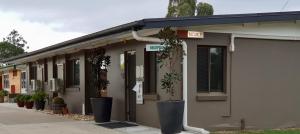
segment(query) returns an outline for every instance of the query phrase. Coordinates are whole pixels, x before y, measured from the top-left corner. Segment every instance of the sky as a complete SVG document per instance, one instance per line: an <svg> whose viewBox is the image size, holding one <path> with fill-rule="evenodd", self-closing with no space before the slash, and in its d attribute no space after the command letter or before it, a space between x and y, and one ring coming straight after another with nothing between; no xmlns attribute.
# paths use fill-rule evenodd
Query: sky
<svg viewBox="0 0 300 134"><path fill-rule="evenodd" d="M157 18L164 17L167 12L168 0L0 0L0 39L4 38L11 31L14 29L18 31L25 39L28 43L29 48L27 51L32 51L71 39L102 30L108 28L133 21L139 20L145 18ZM232 14L249 13L268 12L291 11L300 11L300 0L271 0L197 0L199 1L207 2L213 5L216 14Z"/></svg>

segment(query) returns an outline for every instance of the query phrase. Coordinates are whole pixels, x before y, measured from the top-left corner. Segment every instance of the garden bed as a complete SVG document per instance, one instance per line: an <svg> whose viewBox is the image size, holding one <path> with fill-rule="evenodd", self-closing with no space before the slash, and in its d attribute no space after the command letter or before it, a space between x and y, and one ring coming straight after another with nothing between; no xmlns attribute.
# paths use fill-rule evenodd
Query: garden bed
<svg viewBox="0 0 300 134"><path fill-rule="evenodd" d="M88 115L72 114L63 114L65 115L61 114L53 114L53 111L51 110L43 110L45 111L40 111L40 112L51 115L62 117L74 120L83 121L94 121L94 117L92 115Z"/></svg>

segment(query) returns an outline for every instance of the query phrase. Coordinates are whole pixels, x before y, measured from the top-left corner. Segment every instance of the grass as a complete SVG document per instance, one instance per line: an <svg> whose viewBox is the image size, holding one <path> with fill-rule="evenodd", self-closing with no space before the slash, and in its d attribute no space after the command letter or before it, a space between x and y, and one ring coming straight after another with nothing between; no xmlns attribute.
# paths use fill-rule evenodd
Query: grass
<svg viewBox="0 0 300 134"><path fill-rule="evenodd" d="M285 130L268 130L252 131L230 131L216 132L212 132L212 134L300 134L300 129L287 129Z"/></svg>

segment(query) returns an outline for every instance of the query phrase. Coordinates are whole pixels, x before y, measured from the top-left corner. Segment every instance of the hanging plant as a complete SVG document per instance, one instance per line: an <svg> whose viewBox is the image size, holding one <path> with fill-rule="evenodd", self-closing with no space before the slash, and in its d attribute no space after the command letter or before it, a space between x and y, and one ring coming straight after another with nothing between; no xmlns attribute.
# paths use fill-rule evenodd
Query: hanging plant
<svg viewBox="0 0 300 134"><path fill-rule="evenodd" d="M166 67L168 69L161 80L161 88L165 90L170 96L170 98L175 95L175 84L182 79L181 78L181 73L176 70L176 63L180 62L182 61L182 57L184 54L182 42L178 37L176 33L177 32L173 30L169 27L163 29L159 32L158 37L163 41L160 45L164 45L164 49L159 52L158 57L158 61L160 64L160 68Z"/></svg>
<svg viewBox="0 0 300 134"><path fill-rule="evenodd" d="M106 90L109 83L109 82L107 79L107 71L108 67L111 63L110 56L107 56L106 53L105 49L101 48L100 49L96 49L92 50L91 54L88 59L88 60L92 67L93 82L95 87L97 88L97 94L101 97L102 97L101 92L104 90Z"/></svg>

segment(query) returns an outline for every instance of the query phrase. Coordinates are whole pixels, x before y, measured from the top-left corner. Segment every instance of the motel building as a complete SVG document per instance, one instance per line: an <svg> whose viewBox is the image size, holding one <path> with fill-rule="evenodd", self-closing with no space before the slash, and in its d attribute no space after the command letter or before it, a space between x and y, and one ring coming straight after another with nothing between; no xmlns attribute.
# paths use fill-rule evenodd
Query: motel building
<svg viewBox="0 0 300 134"><path fill-rule="evenodd" d="M144 19L114 27L60 43L18 56L2 60L1 62L9 66L1 68L1 73L2 88L13 93L31 93L39 87L48 93L50 98L56 90L65 101L71 113L92 114L92 110L90 102L90 97L96 97L96 88L89 83L93 80L91 68L88 58L92 50L96 48L102 48L106 50L106 55L111 56L111 64L108 70L107 77L110 83L106 94L113 98L112 115L112 120L132 122L147 126L159 128L160 124L157 109L157 102L170 99L166 91L161 89L160 81L166 68L160 68L156 60L156 55L159 51L159 43L155 37L160 30L166 27L170 27L177 32L184 45L185 55L182 62L176 63L177 70L182 71L182 79L176 87L175 94L172 99L185 101L185 112L184 117L185 125L196 128L203 128L209 130L239 129L243 121L246 128L257 129L300 127L300 83L300 12L284 12L249 14L219 15L200 17L164 18ZM137 80L142 80L142 94L137 98L135 93L132 89ZM53 88L52 83L56 83Z"/></svg>

